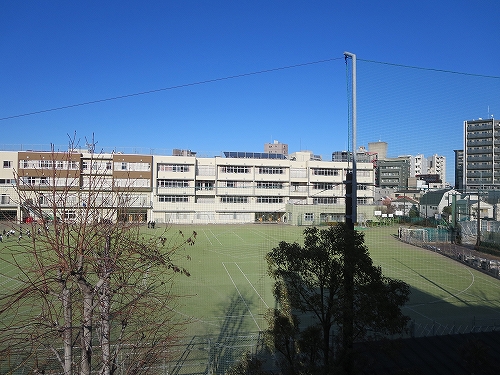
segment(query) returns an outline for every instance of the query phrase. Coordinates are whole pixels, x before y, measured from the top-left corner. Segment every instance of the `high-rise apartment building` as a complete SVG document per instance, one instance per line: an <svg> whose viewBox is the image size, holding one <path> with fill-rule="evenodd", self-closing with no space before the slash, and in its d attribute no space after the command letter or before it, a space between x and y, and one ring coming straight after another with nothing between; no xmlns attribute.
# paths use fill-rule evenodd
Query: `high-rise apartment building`
<svg viewBox="0 0 500 375"><path fill-rule="evenodd" d="M463 188L467 190L496 190L500 189L500 121L493 118L483 119L464 121L464 128L463 181Z"/></svg>

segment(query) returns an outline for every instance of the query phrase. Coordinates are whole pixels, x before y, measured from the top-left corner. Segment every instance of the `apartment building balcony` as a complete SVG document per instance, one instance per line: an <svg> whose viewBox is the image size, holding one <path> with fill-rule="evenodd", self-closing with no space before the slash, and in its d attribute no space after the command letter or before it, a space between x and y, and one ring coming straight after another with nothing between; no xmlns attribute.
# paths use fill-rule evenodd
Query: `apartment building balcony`
<svg viewBox="0 0 500 375"><path fill-rule="evenodd" d="M479 155L475 155L472 157L469 155L467 158L467 162L469 166L471 164L469 163L486 161L491 161L491 156ZM495 159L499 159L500 161L500 149L499 151L499 155L495 155Z"/></svg>
<svg viewBox="0 0 500 375"><path fill-rule="evenodd" d="M474 164L470 163L467 166L467 170L472 171L476 169L484 170L485 169L491 169L492 165L490 161L490 163L485 162L483 163L478 163L475 161L474 160Z"/></svg>
<svg viewBox="0 0 500 375"><path fill-rule="evenodd" d="M468 132L486 130L491 130L492 128L492 123L490 122L485 122L487 123L471 124L467 124L466 131Z"/></svg>
<svg viewBox="0 0 500 375"><path fill-rule="evenodd" d="M493 150L492 148L486 149L479 149L469 148L467 149L467 153L468 155L477 154L492 154Z"/></svg>
<svg viewBox="0 0 500 375"><path fill-rule="evenodd" d="M493 144L493 139L490 137L482 139L484 137L481 137L481 139L471 139L469 136L467 142L466 146L468 147L483 146L492 146Z"/></svg>

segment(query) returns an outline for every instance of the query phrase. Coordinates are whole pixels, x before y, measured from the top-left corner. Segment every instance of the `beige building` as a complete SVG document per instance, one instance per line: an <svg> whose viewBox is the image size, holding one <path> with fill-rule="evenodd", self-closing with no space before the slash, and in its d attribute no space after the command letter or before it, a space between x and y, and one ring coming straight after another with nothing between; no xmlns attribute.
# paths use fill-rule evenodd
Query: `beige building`
<svg viewBox="0 0 500 375"><path fill-rule="evenodd" d="M2 197L0 212L4 218L20 220L41 214L32 209L33 202L43 203L48 210L55 202L44 193L58 189L70 200L61 207L61 215L68 219L78 217L79 209L87 204L97 204L105 210L118 212L118 219L125 221L154 221L158 223L223 223L288 222L294 224L318 224L329 221L342 221L345 213L345 176L350 167L347 162L322 161L310 152L298 152L291 154L289 158L270 158L269 154L249 153L227 153L225 157L197 157L195 153L179 153L175 155L93 154L86 151L53 153L49 152L0 152L4 167L0 176L0 192ZM357 163L358 211L363 216L360 221L367 220L373 211L374 197L374 172L372 163ZM17 199L15 187L17 183L14 173L19 173L19 191L24 195ZM86 202L88 190L95 192L91 202Z"/></svg>

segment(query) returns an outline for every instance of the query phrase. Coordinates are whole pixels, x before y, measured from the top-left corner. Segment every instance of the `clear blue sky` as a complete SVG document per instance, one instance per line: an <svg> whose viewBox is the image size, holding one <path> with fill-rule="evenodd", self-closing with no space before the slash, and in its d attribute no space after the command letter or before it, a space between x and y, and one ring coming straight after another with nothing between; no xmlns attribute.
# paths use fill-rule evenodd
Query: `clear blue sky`
<svg viewBox="0 0 500 375"><path fill-rule="evenodd" d="M362 61L366 60L491 76L500 76L500 1L439 0L403 1L54 1L24 2L4 0L0 7L0 145L67 144L69 134L76 132L81 144L94 133L99 147L132 147L167 150L184 148L210 155L226 151L263 151L263 144L275 139L288 144L291 152L304 148L329 158L332 151L347 149L347 101L344 50L358 56L359 144L381 139L389 142L389 157L405 153L443 154L451 158L453 149L461 148L462 121L495 113L500 117L500 98L497 80L485 80L497 86L482 90L477 82L472 86L488 94L478 102L463 98L471 92L460 87L462 76L416 71ZM20 117L14 116L93 101L166 88L158 92ZM432 134L429 140L419 144L411 140L420 134ZM246 76L200 84L190 84L238 75ZM410 82L411 88L391 89L403 81ZM272 70L299 64L307 64L300 67ZM272 69L269 73L244 75ZM429 97L429 86L436 90ZM469 108L459 100L472 103Z"/></svg>

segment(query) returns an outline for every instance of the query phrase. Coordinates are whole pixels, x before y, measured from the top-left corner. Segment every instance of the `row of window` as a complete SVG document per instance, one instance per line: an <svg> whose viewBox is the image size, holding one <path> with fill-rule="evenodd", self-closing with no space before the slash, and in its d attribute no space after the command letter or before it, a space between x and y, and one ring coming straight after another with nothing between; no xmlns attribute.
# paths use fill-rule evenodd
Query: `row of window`
<svg viewBox="0 0 500 375"><path fill-rule="evenodd" d="M118 171L118 170L127 171L150 171L151 167L151 163L137 162L115 162L114 165L114 169Z"/></svg>
<svg viewBox="0 0 500 375"><path fill-rule="evenodd" d="M90 169L90 163L91 165L92 170L96 171L97 170L110 170L112 169L112 165L111 161L105 161L107 162L101 161L82 161L82 170L86 170Z"/></svg>
<svg viewBox="0 0 500 375"><path fill-rule="evenodd" d="M158 164L157 169L159 170L157 171L172 172L189 172L190 168L190 166L189 165L185 165L165 164Z"/></svg>
<svg viewBox="0 0 500 375"><path fill-rule="evenodd" d="M38 169L36 168L47 169L70 170L79 170L79 163L76 161L43 160L19 160L19 168L30 169Z"/></svg>
<svg viewBox="0 0 500 375"><path fill-rule="evenodd" d="M284 168L280 167L259 167L259 174L284 174Z"/></svg>
<svg viewBox="0 0 500 375"><path fill-rule="evenodd" d="M220 173L230 174L247 174L251 173L251 167L243 166L220 166ZM190 165L160 164L158 164L158 171L171 172L190 172ZM342 169L324 168L312 168L311 170L313 175L324 176L340 176ZM285 168L281 167L259 167L258 172L261 174L285 174ZM307 177L307 169L303 168L290 168L290 177ZM213 166L204 169L200 165L197 169L200 175L213 175L215 171ZM358 170L356 174L360 177L370 177L371 171ZM398 166L393 168L399 168Z"/></svg>
<svg viewBox="0 0 500 375"><path fill-rule="evenodd" d="M157 182L157 187L160 188L184 188L189 187L189 181L187 180L170 180L158 179Z"/></svg>
<svg viewBox="0 0 500 375"><path fill-rule="evenodd" d="M312 171L313 175L332 176L339 176L340 172L341 171L337 169L325 168L313 168Z"/></svg>
<svg viewBox="0 0 500 375"><path fill-rule="evenodd" d="M241 166L222 166L220 169L221 173L232 173L243 174L250 173L250 169L249 167Z"/></svg>
<svg viewBox="0 0 500 375"><path fill-rule="evenodd" d="M169 180L159 179L157 182L157 188L189 188L189 180ZM244 181L220 181L220 187L229 188L247 188L251 187L249 183ZM256 189L283 189L283 183L277 182L258 181L256 184ZM339 185L331 183L313 183L311 187L315 190L334 190ZM213 190L214 186L214 182L210 181L196 181L196 190ZM363 184L357 184L357 190L368 190L368 186ZM296 191L299 185L292 185L292 189ZM306 192L306 189L302 190Z"/></svg>
<svg viewBox="0 0 500 375"><path fill-rule="evenodd" d="M177 203L182 202L186 203L190 201L188 196L172 195L158 195L158 201L161 202ZM245 196L224 196L219 197L220 203L248 203L250 198L251 197ZM323 205L336 204L340 203L339 198L335 197L317 197L313 199L313 205ZM279 204L284 202L284 197L261 196L263 197L257 197L256 203ZM357 200L359 204L368 204L368 198L364 197L359 197ZM205 201L198 200L199 203L215 203L212 197L210 200L205 202ZM290 199L290 204L292 201Z"/></svg>

